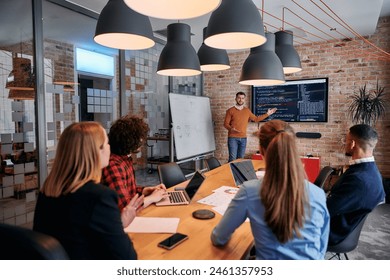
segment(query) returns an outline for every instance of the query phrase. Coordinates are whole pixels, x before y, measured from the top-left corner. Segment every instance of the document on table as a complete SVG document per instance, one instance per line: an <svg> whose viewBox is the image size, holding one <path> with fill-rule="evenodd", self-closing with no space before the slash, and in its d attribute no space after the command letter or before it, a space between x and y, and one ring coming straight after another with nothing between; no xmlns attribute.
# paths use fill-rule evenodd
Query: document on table
<svg viewBox="0 0 390 280"><path fill-rule="evenodd" d="M256 175L258 179L262 179L263 178L265 174L265 170L260 170L256 172Z"/></svg>
<svg viewBox="0 0 390 280"><path fill-rule="evenodd" d="M124 229L125 232L130 233L176 233L177 229L180 219L178 218L170 218L150 217L136 217L129 226Z"/></svg>
<svg viewBox="0 0 390 280"><path fill-rule="evenodd" d="M214 190L212 194L197 201L199 203L200 203L213 206L215 206L211 209L223 216L227 209L229 205L229 204L236 194L239 188L235 187L225 186L221 186L221 187L215 190ZM246 222L249 222L249 219L247 217Z"/></svg>
<svg viewBox="0 0 390 280"><path fill-rule="evenodd" d="M197 201L199 203L214 206L228 205L239 189L235 187L223 186L213 191L213 194L212 194Z"/></svg>

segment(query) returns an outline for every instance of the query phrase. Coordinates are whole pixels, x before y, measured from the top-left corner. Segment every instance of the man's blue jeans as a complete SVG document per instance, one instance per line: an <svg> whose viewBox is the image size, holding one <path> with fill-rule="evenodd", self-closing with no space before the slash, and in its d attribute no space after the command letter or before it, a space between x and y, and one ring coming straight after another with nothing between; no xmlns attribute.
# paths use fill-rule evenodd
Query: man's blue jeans
<svg viewBox="0 0 390 280"><path fill-rule="evenodd" d="M229 159L228 161L230 162L238 158L244 158L245 154L246 146L247 142L247 138L238 138L228 137L228 143Z"/></svg>

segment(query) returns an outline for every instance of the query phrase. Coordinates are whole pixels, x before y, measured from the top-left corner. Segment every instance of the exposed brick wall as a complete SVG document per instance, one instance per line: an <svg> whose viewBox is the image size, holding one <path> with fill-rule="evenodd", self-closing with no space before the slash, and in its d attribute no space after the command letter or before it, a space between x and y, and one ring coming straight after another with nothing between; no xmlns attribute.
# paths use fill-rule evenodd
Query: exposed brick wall
<svg viewBox="0 0 390 280"><path fill-rule="evenodd" d="M292 123L295 131L320 132L323 136L319 139L298 139L299 148L302 155L310 154L321 157L321 165L337 166L346 164L348 160L344 155L343 144L344 138L348 128L352 125L347 111L350 101L350 95L366 83L368 88L374 88L377 82L386 89L388 99L390 102L390 64L389 60L368 59L366 53L359 52L357 46L364 46L359 38L349 41L329 41L300 45L296 47L302 61L303 71L285 78L290 79L329 77L329 118L327 123L308 124L302 123ZM251 87L243 86L238 83L242 65L250 51L229 54L231 69L225 71L205 73L204 78L204 94L210 98L211 102L212 117L215 122L216 152L216 157L222 161L227 161L228 156L227 141L227 131L222 127L226 109L233 105L236 91L243 91L247 93L247 106L250 107L251 93ZM378 122L376 128L380 137L375 153L378 166L383 176L390 177L390 110L388 105L385 117ZM372 43L390 53L390 16L379 20L376 33L368 38ZM249 157L258 150L258 139L253 135L259 125L251 122L248 126L248 144L245 156ZM372 53L374 49L364 44L366 50Z"/></svg>
<svg viewBox="0 0 390 280"><path fill-rule="evenodd" d="M75 81L74 72L75 65L74 60L75 55L73 45L68 43L48 39L44 41L44 47L45 59L50 60L53 64L48 67L53 67L52 72L53 74L51 82L54 83L68 82L71 83L78 82ZM60 101L60 97L57 93L55 96L56 102L52 105L55 106L54 112L58 113L63 111L61 107L63 103L64 104L72 104L72 98L75 94L75 90L62 94L63 101ZM75 106L72 106L72 112L66 113L64 111L64 121L71 122L76 121L75 116ZM63 129L60 122L56 122L57 138L61 135ZM72 88L76 87L78 85L72 85Z"/></svg>

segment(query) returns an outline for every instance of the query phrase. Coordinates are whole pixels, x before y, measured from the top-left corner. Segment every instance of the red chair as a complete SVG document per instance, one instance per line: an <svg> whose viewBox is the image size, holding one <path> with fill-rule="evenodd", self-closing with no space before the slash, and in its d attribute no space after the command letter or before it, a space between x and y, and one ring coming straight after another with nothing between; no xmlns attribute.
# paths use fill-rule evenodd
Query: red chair
<svg viewBox="0 0 390 280"><path fill-rule="evenodd" d="M252 156L252 160L263 160L263 156L259 153L254 154Z"/></svg>

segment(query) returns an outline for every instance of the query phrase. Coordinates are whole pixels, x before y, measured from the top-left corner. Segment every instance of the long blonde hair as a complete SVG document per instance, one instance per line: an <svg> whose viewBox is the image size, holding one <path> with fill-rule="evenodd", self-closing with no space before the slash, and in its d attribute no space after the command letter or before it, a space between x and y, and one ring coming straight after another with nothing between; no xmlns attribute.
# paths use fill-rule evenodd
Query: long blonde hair
<svg viewBox="0 0 390 280"><path fill-rule="evenodd" d="M305 173L298 152L295 138L295 134L291 126L285 122L278 120L271 120L262 125L259 135L260 145L265 154L266 170L261 189L260 196L265 208L265 221L280 242L284 243L293 238L294 233L299 237L301 236L299 229L304 225L305 211L305 205L307 200L304 187Z"/></svg>
<svg viewBox="0 0 390 280"><path fill-rule="evenodd" d="M80 122L71 124L65 129L60 137L56 152L52 170L45 181L41 190L46 196L55 197L75 191L89 181L100 182L101 176L101 166L100 151L103 147L105 139L103 127L98 122Z"/></svg>

